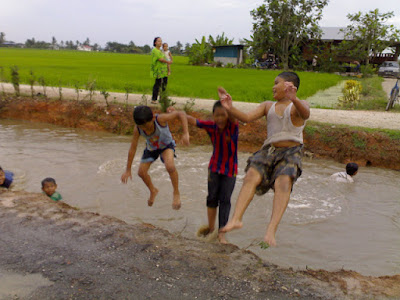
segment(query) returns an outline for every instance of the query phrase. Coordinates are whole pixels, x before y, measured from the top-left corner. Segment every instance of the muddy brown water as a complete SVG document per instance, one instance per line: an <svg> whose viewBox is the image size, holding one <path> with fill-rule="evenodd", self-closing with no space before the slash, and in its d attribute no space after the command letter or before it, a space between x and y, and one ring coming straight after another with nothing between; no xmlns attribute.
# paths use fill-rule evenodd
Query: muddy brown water
<svg viewBox="0 0 400 300"><path fill-rule="evenodd" d="M120 176L124 169L130 141L130 137L58 127L52 125L6 120L0 120L0 165L5 169L14 170L19 177L17 187L32 192L41 192L40 181L46 177L54 177L65 202L81 209L117 217L129 223L146 222L193 239L198 228L206 222L207 168L212 146L177 148L176 164L179 172L182 206L180 211L171 210L172 187L163 165L158 160L152 167L150 173L160 192L153 207L147 207L148 190L136 174L139 159L145 143L140 144L133 167L134 173L133 180L126 185L120 184ZM361 168L354 184L334 183L328 178L332 173L343 170L343 165L327 160L314 160L304 159L304 173L295 185L289 205L277 233L278 247L264 250L257 244L262 240L271 211L273 193L254 198L244 217L244 228L227 235L229 241L243 248L247 248L266 260L284 267L336 270L344 268L357 271L364 275L378 276L400 274L400 172L376 168ZM233 208L243 180L245 163L249 153L239 153L239 173L232 200Z"/></svg>

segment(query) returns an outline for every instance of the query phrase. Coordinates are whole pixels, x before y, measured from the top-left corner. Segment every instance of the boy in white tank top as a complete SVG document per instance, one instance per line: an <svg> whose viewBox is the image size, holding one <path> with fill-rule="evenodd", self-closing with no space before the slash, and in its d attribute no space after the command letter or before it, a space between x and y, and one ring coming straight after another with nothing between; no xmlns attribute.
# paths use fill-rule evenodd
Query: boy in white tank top
<svg viewBox="0 0 400 300"><path fill-rule="evenodd" d="M269 246L276 246L275 233L288 204L293 185L302 172L301 165L303 142L302 132L310 113L310 108L306 101L298 99L296 95L300 80L295 72L283 72L274 79L273 96L277 102L265 101L252 111L248 113L244 113L233 107L231 95L227 94L220 99L222 103L232 116L245 123L252 122L265 116L267 120L268 136L262 148L248 159L245 178L238 198L232 218L225 227L221 229L222 233L243 227L242 218L245 211L252 200L255 194L261 195L267 192L271 187L274 191L273 208L271 218L264 239Z"/></svg>

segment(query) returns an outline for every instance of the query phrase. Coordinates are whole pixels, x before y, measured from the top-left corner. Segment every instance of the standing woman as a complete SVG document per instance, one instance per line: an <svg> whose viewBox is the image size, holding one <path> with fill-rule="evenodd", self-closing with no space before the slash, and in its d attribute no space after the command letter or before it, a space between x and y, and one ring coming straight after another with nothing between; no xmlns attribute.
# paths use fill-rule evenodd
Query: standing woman
<svg viewBox="0 0 400 300"><path fill-rule="evenodd" d="M167 75L168 71L167 65L171 64L173 61L167 61L161 49L162 44L162 40L160 37L156 37L153 42L154 47L151 54L152 58L151 63L151 76L156 79L153 87L152 104L156 103L158 96L160 87L161 85L162 91L165 91L167 85L168 79Z"/></svg>

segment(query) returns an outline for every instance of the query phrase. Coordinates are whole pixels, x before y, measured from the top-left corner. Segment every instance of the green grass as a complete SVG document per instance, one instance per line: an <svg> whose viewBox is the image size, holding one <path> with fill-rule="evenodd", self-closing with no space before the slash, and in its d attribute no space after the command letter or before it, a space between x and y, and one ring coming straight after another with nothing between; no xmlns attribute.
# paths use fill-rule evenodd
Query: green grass
<svg viewBox="0 0 400 300"><path fill-rule="evenodd" d="M9 80L10 72L9 67L15 65L19 66L21 82L28 84L29 72L31 68L37 77L43 76L50 86L58 86L60 80L63 87L74 87L74 82L78 80L83 88L87 81L95 79L97 83L97 89L124 92L124 86L131 83L135 93L145 93L150 94L154 81L150 76L150 55L121 54L98 52L61 51L29 49L22 49L0 48L0 67L3 67ZM272 100L272 89L274 78L282 71L276 70L237 69L204 67L188 65L188 57L174 57L174 63L171 67L173 72L169 79L168 87L169 95L174 96L183 96L197 98L215 99L217 96L216 89L219 85L225 87L235 100L253 102L261 102L265 100ZM326 89L337 84L342 78L338 75L324 73L298 72L301 82L298 94L299 99L305 99L313 95L318 91Z"/></svg>

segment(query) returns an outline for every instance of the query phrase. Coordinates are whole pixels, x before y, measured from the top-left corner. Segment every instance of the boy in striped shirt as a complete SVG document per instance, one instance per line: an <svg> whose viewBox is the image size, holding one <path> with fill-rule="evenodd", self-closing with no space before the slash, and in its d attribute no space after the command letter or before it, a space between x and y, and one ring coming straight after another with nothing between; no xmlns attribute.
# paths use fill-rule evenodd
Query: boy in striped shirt
<svg viewBox="0 0 400 300"><path fill-rule="evenodd" d="M215 223L218 205L219 211L218 217L219 223L219 228L223 228L228 222L231 205L230 199L235 185L236 180L238 160L237 157L238 135L238 121L228 114L227 110L223 107L220 101L216 101L213 107L213 120L200 120L190 116L187 116L189 124L194 125L200 128L205 129L210 137L213 147L213 152L209 163L208 182L207 210L208 222L208 227L203 234L207 235L211 233L215 230ZM225 233L219 231L218 238L220 242L226 244ZM227 94L223 88L218 89L219 94Z"/></svg>

